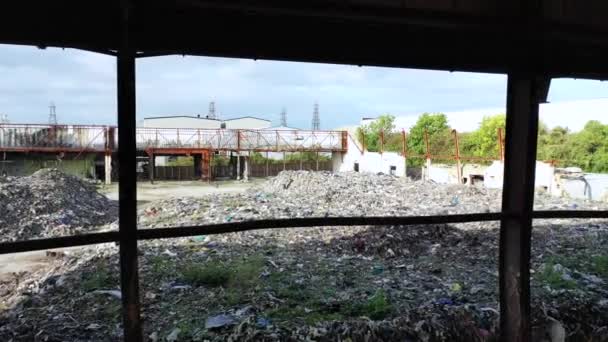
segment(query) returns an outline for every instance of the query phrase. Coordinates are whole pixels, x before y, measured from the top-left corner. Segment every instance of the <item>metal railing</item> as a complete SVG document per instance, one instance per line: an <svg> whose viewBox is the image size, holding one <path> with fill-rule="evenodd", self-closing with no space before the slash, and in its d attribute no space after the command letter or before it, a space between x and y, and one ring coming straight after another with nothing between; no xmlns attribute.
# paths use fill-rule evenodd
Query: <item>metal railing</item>
<svg viewBox="0 0 608 342"><path fill-rule="evenodd" d="M165 128L137 128L136 133L137 150L160 149L206 149L224 151L262 151L275 152L316 151L320 152L347 151L347 133L342 131L275 130L267 129L199 129ZM0 151L31 152L89 151L94 152L115 151L118 146L118 128L113 126L79 125L5 124L0 124Z"/></svg>

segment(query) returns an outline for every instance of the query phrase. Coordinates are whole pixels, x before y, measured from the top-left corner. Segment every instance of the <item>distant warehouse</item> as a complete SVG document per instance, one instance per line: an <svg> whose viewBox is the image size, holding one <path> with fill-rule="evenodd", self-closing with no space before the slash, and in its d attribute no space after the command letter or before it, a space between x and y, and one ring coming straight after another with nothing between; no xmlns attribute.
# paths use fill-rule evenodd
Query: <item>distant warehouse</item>
<svg viewBox="0 0 608 342"><path fill-rule="evenodd" d="M199 116L172 116L150 117L144 118L143 123L143 128L179 128L202 129L265 129L271 127L271 121L251 116L247 116L222 120L203 117Z"/></svg>

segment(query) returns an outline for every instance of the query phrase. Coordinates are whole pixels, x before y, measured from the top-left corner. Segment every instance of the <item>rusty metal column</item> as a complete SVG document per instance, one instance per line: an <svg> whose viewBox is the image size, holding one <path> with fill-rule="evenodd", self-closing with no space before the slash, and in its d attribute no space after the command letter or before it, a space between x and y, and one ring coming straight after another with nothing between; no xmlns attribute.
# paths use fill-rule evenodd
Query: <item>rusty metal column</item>
<svg viewBox="0 0 608 342"><path fill-rule="evenodd" d="M122 306L124 337L124 341L142 341L142 330L140 316L137 239L136 174L136 104L135 75L135 53L130 44L129 25L131 2L127 0L122 0L122 34L121 45L117 57L117 102L119 146L118 152L119 168L119 232Z"/></svg>
<svg viewBox="0 0 608 342"><path fill-rule="evenodd" d="M462 167L460 157L459 141L457 132L454 128L452 131L454 136L455 146L455 155L457 171L456 173L457 175L457 184L462 184L463 175L462 174Z"/></svg>
<svg viewBox="0 0 608 342"><path fill-rule="evenodd" d="M530 341L530 261L532 218L537 141L538 115L539 107L534 75L528 74L520 74L510 73L508 78L505 159L502 210L506 216L501 220L500 235L499 277L500 299L500 321L501 341Z"/></svg>

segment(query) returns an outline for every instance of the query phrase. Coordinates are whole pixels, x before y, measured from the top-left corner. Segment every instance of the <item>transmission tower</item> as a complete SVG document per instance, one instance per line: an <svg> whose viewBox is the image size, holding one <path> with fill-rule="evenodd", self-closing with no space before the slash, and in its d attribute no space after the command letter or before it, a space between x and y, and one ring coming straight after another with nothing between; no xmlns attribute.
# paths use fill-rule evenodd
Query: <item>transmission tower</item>
<svg viewBox="0 0 608 342"><path fill-rule="evenodd" d="M54 103L52 101L49 107L50 110L49 115L49 124L53 125L57 125L56 107Z"/></svg>
<svg viewBox="0 0 608 342"><path fill-rule="evenodd" d="M312 123L312 130L320 130L320 122L319 111L319 107L318 103L315 103L314 106L313 116Z"/></svg>
<svg viewBox="0 0 608 342"><path fill-rule="evenodd" d="M209 105L209 109L208 118L211 119L216 119L215 103L214 102L210 102Z"/></svg>
<svg viewBox="0 0 608 342"><path fill-rule="evenodd" d="M287 127L286 110L287 109L283 108L280 116L281 126L286 127Z"/></svg>
<svg viewBox="0 0 608 342"><path fill-rule="evenodd" d="M8 115L6 114L0 114L0 124L8 124L9 122Z"/></svg>

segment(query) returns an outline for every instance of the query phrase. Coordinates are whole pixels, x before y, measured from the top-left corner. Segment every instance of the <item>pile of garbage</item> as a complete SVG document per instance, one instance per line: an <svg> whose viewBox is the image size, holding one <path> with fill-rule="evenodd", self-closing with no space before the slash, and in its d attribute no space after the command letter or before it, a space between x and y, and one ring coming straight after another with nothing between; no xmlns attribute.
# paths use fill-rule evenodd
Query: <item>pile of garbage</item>
<svg viewBox="0 0 608 342"><path fill-rule="evenodd" d="M324 227L263 230L165 240L139 241L139 266L145 336L151 341L493 341L499 336L498 277L499 225L495 222L475 222L456 225L352 227ZM151 203L139 211L139 228L149 228L292 217L423 215L500 211L501 194L500 190L410 181L388 175L289 171L241 193L175 198ZM113 341L122 337L117 246L108 243L82 250L76 254L59 256L54 265L28 277L0 285L0 305L9 308L0 315L0 340L26 341L35 340ZM608 340L608 253L604 252L608 239L608 224L601 220L561 220L535 221L531 262L532 340L555 342L586 340ZM539 209L575 209L606 210L608 205L590 201L563 199L537 193L535 206Z"/></svg>
<svg viewBox="0 0 608 342"><path fill-rule="evenodd" d="M30 176L22 177L0 177L0 241L11 241L80 234L100 227L117 219L117 206L105 196L97 192L94 185L75 176L66 174L56 169L41 169Z"/></svg>

